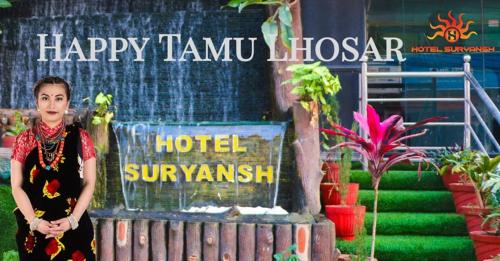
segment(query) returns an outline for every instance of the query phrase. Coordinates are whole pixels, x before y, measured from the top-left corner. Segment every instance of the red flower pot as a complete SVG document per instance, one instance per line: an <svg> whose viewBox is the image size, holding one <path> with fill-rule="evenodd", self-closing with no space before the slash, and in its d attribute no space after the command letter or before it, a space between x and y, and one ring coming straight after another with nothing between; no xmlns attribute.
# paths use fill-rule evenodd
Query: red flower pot
<svg viewBox="0 0 500 261"><path fill-rule="evenodd" d="M5 135L4 137L3 135L2 142L2 147L11 148L13 147L16 139L16 136Z"/></svg>
<svg viewBox="0 0 500 261"><path fill-rule="evenodd" d="M468 181L468 177L462 173L453 173L451 169L452 168L448 168L446 174L442 175L442 180L445 187L449 190L449 184L454 183L462 183Z"/></svg>
<svg viewBox="0 0 500 261"><path fill-rule="evenodd" d="M320 183L321 199L324 206L331 205L341 205L341 195L338 187L338 183ZM348 191L346 196L346 200L345 205L355 205L357 200L359 189L359 183L348 183Z"/></svg>
<svg viewBox="0 0 500 261"><path fill-rule="evenodd" d="M336 163L332 161L325 161L322 166L322 170L325 171L325 176L324 174L322 182L329 183L338 183L339 181L339 165Z"/></svg>
<svg viewBox="0 0 500 261"><path fill-rule="evenodd" d="M488 259L500 254L500 236L490 235L483 231L474 231L470 232L470 236L474 243L475 251L477 258L477 260L481 260Z"/></svg>
<svg viewBox="0 0 500 261"><path fill-rule="evenodd" d="M479 204L478 199L476 195L475 190L473 185L469 183L451 183L449 186L450 191L453 193L453 197L456 211L458 213L462 213L461 208L463 206L469 205L470 206L478 206Z"/></svg>
<svg viewBox="0 0 500 261"><path fill-rule="evenodd" d="M364 224L364 219L366 210L365 206L334 205L326 205L326 217L333 221L335 225L336 235L341 238L345 240L351 241L355 239L355 235L356 229L361 228Z"/></svg>
<svg viewBox="0 0 500 261"><path fill-rule="evenodd" d="M490 209L485 208L481 208L477 206L463 206L461 207L461 211L460 213L465 215L465 218L467 226L469 232L476 231L481 231L481 225L483 221L483 219L486 215L490 214Z"/></svg>

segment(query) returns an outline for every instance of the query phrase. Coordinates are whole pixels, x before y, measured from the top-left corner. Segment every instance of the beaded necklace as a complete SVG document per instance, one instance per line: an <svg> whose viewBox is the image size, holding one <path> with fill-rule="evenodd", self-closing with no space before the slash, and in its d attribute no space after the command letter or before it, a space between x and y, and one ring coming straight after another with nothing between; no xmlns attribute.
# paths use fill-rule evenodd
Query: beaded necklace
<svg viewBox="0 0 500 261"><path fill-rule="evenodd" d="M38 147L38 154L39 162L42 167L47 170L55 169L62 157L62 153L64 148L65 137L67 136L65 125L63 120L62 126L58 132L54 136L50 137L43 132L41 127L41 123L37 123L35 127L36 133L36 139ZM50 162L49 166L45 164L44 157L47 162Z"/></svg>

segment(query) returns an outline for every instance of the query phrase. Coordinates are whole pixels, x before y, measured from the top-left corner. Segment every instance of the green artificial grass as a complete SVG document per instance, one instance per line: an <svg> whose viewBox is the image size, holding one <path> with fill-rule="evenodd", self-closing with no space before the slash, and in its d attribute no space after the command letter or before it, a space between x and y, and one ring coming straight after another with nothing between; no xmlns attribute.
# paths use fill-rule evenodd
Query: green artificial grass
<svg viewBox="0 0 500 261"><path fill-rule="evenodd" d="M378 211L381 212L455 212L452 195L449 191L415 191L393 190L379 190ZM373 211L374 191L372 190L359 190L359 196L360 204L366 206L368 212Z"/></svg>
<svg viewBox="0 0 500 261"><path fill-rule="evenodd" d="M0 185L0 241L0 256L4 252L11 250L17 250L17 247L15 243L15 234L17 230L17 226L15 218L13 212L12 212L16 205L12 197L11 190L10 186L4 185Z"/></svg>
<svg viewBox="0 0 500 261"><path fill-rule="evenodd" d="M402 260L407 261L442 260L476 260L472 242L467 236L461 237L433 236L400 236L376 235L375 256L379 261L387 261ZM337 240L337 247L343 253L355 253L355 241L349 241ZM366 252L369 256L371 244L371 236L364 236L363 239ZM371 229L367 232L371 233Z"/></svg>
<svg viewBox="0 0 500 261"><path fill-rule="evenodd" d="M382 176L382 179L379 185L379 189L386 190L445 190L441 177L432 171L422 171L422 177L419 181L418 172L414 171L390 171ZM367 171L357 170L352 170L350 182L360 184L360 189L372 189L371 176Z"/></svg>
<svg viewBox="0 0 500 261"><path fill-rule="evenodd" d="M453 236L468 236L465 220L463 215L452 213L409 213L387 212L378 213L377 224L377 235L430 235ZM366 213L365 222L366 231L371 231L373 220L373 213Z"/></svg>
<svg viewBox="0 0 500 261"><path fill-rule="evenodd" d="M406 164L398 164L391 167L391 170L400 170L413 171L417 171L418 169L418 164L416 163L412 165ZM362 165L360 161L353 161L351 165L351 169L356 170L360 170L362 169ZM422 164L422 170L426 170L433 171L432 166L427 167L426 164Z"/></svg>

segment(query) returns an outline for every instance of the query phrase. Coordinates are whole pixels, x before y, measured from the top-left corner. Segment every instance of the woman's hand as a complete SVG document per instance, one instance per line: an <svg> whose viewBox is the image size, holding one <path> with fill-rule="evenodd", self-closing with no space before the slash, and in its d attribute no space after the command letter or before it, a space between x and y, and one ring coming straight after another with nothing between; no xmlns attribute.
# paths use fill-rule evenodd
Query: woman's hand
<svg viewBox="0 0 500 261"><path fill-rule="evenodd" d="M52 224L47 221L42 219L38 225L37 224L36 230L43 234L47 235L50 234L51 230L53 226Z"/></svg>
<svg viewBox="0 0 500 261"><path fill-rule="evenodd" d="M68 219L66 217L53 221L51 221L50 224L52 226L49 232L49 234L47 234L46 238L49 238L59 236L63 234L65 232L71 229L71 226Z"/></svg>

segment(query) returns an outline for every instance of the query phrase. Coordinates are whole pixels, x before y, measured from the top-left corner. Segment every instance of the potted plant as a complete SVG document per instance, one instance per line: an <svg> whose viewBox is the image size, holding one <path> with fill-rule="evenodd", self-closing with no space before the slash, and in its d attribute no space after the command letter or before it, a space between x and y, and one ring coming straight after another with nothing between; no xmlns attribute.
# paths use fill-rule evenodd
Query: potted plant
<svg viewBox="0 0 500 261"><path fill-rule="evenodd" d="M495 194L499 189L500 185L500 181L498 168L500 165L500 156L490 159L488 155L478 152L477 157L479 160L476 167L468 173L469 178L474 189L474 196L475 194L477 204L469 204L461 206L460 212L465 215L468 231L477 231L481 229L480 227L484 216L490 214L492 208L497 205Z"/></svg>
<svg viewBox="0 0 500 261"><path fill-rule="evenodd" d="M462 206L469 205L478 205L483 204L478 201L479 197L477 197L474 185L470 180L471 173L477 168L480 163L480 158L478 152L470 149L465 149L449 154L443 161L444 166L439 169L440 174L450 171L453 173L460 173L461 178L460 178L459 182L453 183L449 183L448 186L453 195L454 203L457 213L462 213Z"/></svg>
<svg viewBox="0 0 500 261"><path fill-rule="evenodd" d="M458 144L453 147L448 147L442 150L435 153L434 157L436 165L441 169L437 172L442 178L443 183L446 188L449 189L449 183L458 183L467 181L467 176L463 173L456 173L452 171L452 165L451 161L455 160L455 153L463 150Z"/></svg>
<svg viewBox="0 0 500 261"><path fill-rule="evenodd" d="M490 180L491 189L493 193L492 194L492 213L488 215L485 219L482 224L482 230L478 231L473 231L469 233L471 238L474 242L475 251L477 256L478 260L483 260L500 257L500 176L497 171L494 178Z"/></svg>
<svg viewBox="0 0 500 261"><path fill-rule="evenodd" d="M326 190L322 191L322 198L329 194L336 195L332 197L335 204L325 204L325 211L328 218L334 222L337 236L345 240L351 241L355 239L356 231L362 227L364 223L364 218L366 210L365 206L356 205L357 197L359 189L359 184L355 183L349 183L352 157L352 149L345 147L341 149L341 155L339 177L340 177L339 182L334 189Z"/></svg>
<svg viewBox="0 0 500 261"><path fill-rule="evenodd" d="M10 148L13 147L16 137L25 130L27 129L27 126L24 124L23 119L21 112L17 111L15 112L14 113L14 125L9 127L6 132L3 136L2 141L2 146Z"/></svg>
<svg viewBox="0 0 500 261"><path fill-rule="evenodd" d="M328 153L327 158L323 161L322 166L322 170L325 174L321 184L335 183L339 183L339 165L332 153ZM333 122L340 122L338 115L339 108L339 104L335 96L331 95L332 96L327 97L327 102L332 108L329 114L327 114L323 111L324 118L326 123L330 124ZM330 147L340 143L343 141L342 137L336 135L333 139L321 131L322 145L324 151L329 151Z"/></svg>
<svg viewBox="0 0 500 261"><path fill-rule="evenodd" d="M333 129L322 129L322 131L330 135L340 135L350 140L339 144L332 148L343 147L348 147L361 154L367 161L368 165L367 167L372 177L372 185L374 189L373 225L372 230L371 255L371 260L374 260L377 217L378 189L381 178L393 165L406 161L413 160L419 160L428 162L426 158L426 154L421 150L410 148L403 142L412 138L424 135L428 131L425 129L417 133L402 136L407 132L428 123L444 119L444 117L435 117L426 119L407 127L404 126L402 117L399 115L393 115L380 123L380 116L371 105L367 105L366 111L367 115L366 117L354 111L354 119L359 123L360 127L369 137L365 138L348 129L336 124L332 125ZM419 164L419 176L421 173L420 162ZM397 150L400 148L406 149L403 151Z"/></svg>

